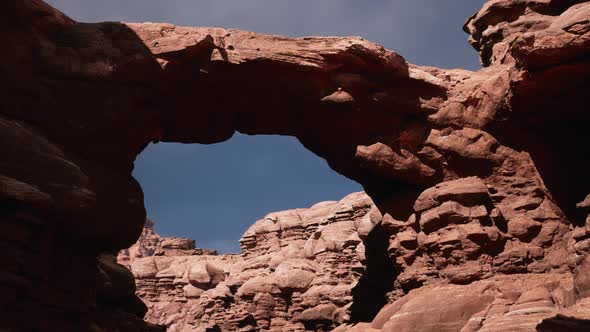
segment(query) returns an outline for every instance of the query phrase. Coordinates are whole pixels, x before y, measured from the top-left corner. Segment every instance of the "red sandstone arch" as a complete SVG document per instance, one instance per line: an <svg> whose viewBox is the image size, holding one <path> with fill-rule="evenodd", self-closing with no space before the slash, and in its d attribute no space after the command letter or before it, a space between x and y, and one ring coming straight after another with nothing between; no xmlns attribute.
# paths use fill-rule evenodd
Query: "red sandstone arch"
<svg viewBox="0 0 590 332"><path fill-rule="evenodd" d="M149 141L156 139L173 142L208 143L223 141L237 131L248 134L279 134L296 136L308 148L325 159L337 171L361 183L377 202L384 202L399 190L408 191L409 200L423 189L442 180L471 175L489 176L497 165L486 156L472 159L475 167L426 140L433 130L452 131L465 126L477 130L492 126L509 126L511 121L498 125L498 113L505 109L506 97L518 69L506 65L475 73L461 70L446 71L409 65L399 55L359 38L309 38L293 39L220 29L185 28L164 24L76 23L39 2L35 12L21 3L8 29L19 48L14 52L18 60L9 73L12 77L3 115L36 126L49 139L58 144L67 157L77 164L90 182L82 186L95 193L93 213L101 221L89 222L81 228L102 241L120 238L117 248L129 244L139 232L143 213L141 204L130 204L129 199L141 200L139 189L129 174L134 158ZM121 219L106 225L101 210L128 211ZM45 17L30 26L23 26L34 15ZM553 94L568 90L561 85ZM88 227L94 224L104 224L96 230ZM511 113L521 114L520 107Z"/></svg>

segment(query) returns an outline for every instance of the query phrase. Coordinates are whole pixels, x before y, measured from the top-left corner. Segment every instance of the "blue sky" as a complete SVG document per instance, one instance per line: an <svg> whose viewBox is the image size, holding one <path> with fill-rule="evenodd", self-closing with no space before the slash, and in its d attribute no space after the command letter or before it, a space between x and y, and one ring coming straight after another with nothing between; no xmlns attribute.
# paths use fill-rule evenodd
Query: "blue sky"
<svg viewBox="0 0 590 332"><path fill-rule="evenodd" d="M351 192L361 190L359 185L333 172L324 161L307 150L296 140L290 137L270 136L249 136L236 134L230 141L212 145L189 145L161 143L149 146L138 158L134 174L144 189L146 206L149 215L156 223L156 231L165 236L183 236L195 239L199 247L214 249L224 252L239 252L239 238L252 223L269 212L298 207L305 207L323 200L337 200ZM399 53L412 63L446 68L461 67L469 69L479 69L477 54L467 43L467 36L461 29L463 22L481 7L485 0L212 0L51 0L47 1L76 20L87 22L110 21L145 22L166 22L189 26L218 26L291 36L321 35L362 36Z"/></svg>

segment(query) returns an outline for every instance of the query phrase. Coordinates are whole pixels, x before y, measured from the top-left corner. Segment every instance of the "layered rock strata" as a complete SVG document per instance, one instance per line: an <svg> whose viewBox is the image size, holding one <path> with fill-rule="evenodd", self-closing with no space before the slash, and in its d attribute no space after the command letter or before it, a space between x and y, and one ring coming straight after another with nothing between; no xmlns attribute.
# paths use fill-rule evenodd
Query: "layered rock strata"
<svg viewBox="0 0 590 332"><path fill-rule="evenodd" d="M117 255L117 263L125 266L129 268L132 261L138 258L154 256L171 256L194 255L217 255L217 251L208 249L197 248L194 240L178 237L161 237L154 229L154 223L151 219L146 219L142 233L136 242L131 247L119 251Z"/></svg>
<svg viewBox="0 0 590 332"><path fill-rule="evenodd" d="M385 247L381 248L382 257L376 256L375 242L385 246L388 240L382 228L376 225L381 221L381 214L364 193L354 193L337 202L321 202L307 209L297 209L273 213L258 221L248 229L240 241L243 250L240 254L218 255L188 255L181 253L171 256L153 256L131 260L131 269L137 281L137 293L146 303L149 309L146 319L151 322L166 325L169 331L199 331L208 329L226 331L328 331L343 323L370 313L374 315L381 306L387 303L387 285L393 285L395 270L388 260ZM366 270L367 255L377 265L370 280ZM363 291L363 287L373 291Z"/></svg>
<svg viewBox="0 0 590 332"><path fill-rule="evenodd" d="M131 261L137 258L152 256L155 254L162 239L160 235L155 232L154 227L154 223L151 219L146 218L143 230L137 241L131 247L122 250L118 253L117 258L118 263L129 267Z"/></svg>
<svg viewBox="0 0 590 332"><path fill-rule="evenodd" d="M0 23L8 50L0 54L0 73L3 78L0 102L0 149L5 157L0 162L0 235L4 256L0 279L1 329L12 331L159 330L141 320L145 310L135 296L130 276L111 254L132 245L141 234L146 215L140 186L131 175L135 158L149 142L217 143L228 139L234 133L292 135L339 173L361 183L383 216L381 227L389 233L389 255L400 273L388 297L393 305L423 291L437 292L443 287L462 293L498 279L489 298L510 298L512 277L542 281L562 285L559 275L583 270L589 249L584 198L590 189L589 164L584 144L590 139L586 92L590 87L590 2L572 0L491 0L464 25L486 68L475 72L459 69L445 70L408 64L400 55L361 38L329 37L287 38L219 28L187 28L168 24L78 23L40 0L2 1L0 8L6 15ZM555 317L543 318L539 330L584 323L584 286L575 286L577 298L560 307ZM423 327L423 331L435 331L441 326L466 326L467 311L458 322L453 315L430 315L450 318ZM551 295L562 286L544 286ZM579 281L584 272L577 272L573 284Z"/></svg>
<svg viewBox="0 0 590 332"><path fill-rule="evenodd" d="M352 194L339 202L322 202L308 209L298 209L273 213L256 222L241 238L242 254L198 257L176 252L176 257L149 257L133 260L131 268L137 280L138 294L148 305L147 321L169 326L169 331L217 330L226 331L328 331L339 325L338 331L412 331L447 326L450 331L532 331L569 326L582 330L590 326L590 311L586 304L588 263L584 262L571 273L566 263L569 257L572 267L580 264L571 260L588 254L571 255L565 243L581 238L582 228L576 228L572 237L567 236L571 229L559 221L559 209L537 198L535 189L521 183L509 187L516 196L506 201L506 195L475 176L441 183L424 191L414 205L415 213L405 222L395 220L387 213L384 217L363 193ZM385 305L371 323L379 308Z"/></svg>

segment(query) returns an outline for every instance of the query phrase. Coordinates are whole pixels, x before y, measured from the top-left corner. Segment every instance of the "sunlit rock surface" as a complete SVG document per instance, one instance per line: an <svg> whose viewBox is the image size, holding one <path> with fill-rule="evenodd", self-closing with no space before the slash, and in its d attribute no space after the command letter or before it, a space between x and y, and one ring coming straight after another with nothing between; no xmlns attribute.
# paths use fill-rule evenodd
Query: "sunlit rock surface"
<svg viewBox="0 0 590 332"><path fill-rule="evenodd" d="M330 330L344 322L374 315L387 301L387 293L393 286L395 270L387 255L388 237L380 224L382 216L367 195L361 192L352 194L337 202L322 202L311 207L271 213L251 226L240 240L242 248L241 254L201 255L178 253L173 256L156 256L136 257L129 262L136 279L137 293L149 307L146 318L149 322L166 325L169 331L189 331L210 328L224 331L251 330L291 331ZM375 264L374 270L366 271L367 261ZM133 247L143 246L141 237ZM170 241L164 237L161 243Z"/></svg>

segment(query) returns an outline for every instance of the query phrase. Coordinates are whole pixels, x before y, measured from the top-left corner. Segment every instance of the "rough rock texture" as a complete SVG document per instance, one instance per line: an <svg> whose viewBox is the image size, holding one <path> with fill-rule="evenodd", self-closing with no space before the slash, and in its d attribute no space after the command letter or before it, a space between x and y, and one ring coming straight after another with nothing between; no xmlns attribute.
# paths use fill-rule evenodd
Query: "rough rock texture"
<svg viewBox="0 0 590 332"><path fill-rule="evenodd" d="M149 309L146 319L150 322L166 325L169 331L198 331L209 328L225 331L329 331L342 323L358 320L368 314L372 317L387 301L387 285L392 288L395 271L386 254L386 248L376 248L375 244L387 245L387 236L378 224L382 216L365 193L354 193L337 202L321 202L307 209L296 209L269 214L249 228L241 239L242 253L218 256L178 254L174 256L153 256L131 260L131 270L137 279L137 293L146 303ZM366 272L367 260L373 261L375 267Z"/></svg>
<svg viewBox="0 0 590 332"><path fill-rule="evenodd" d="M564 261L567 257L566 236L571 228L562 222L559 209L545 196L538 183L524 178L514 178L486 185L481 178L469 177L457 180L442 182L422 193L414 205L415 213L405 222L386 217L383 221L383 226L392 236L389 251L402 271L396 282L405 290L413 289L431 281L443 279L451 283L464 284L497 274L534 273L565 270Z"/></svg>
<svg viewBox="0 0 590 332"><path fill-rule="evenodd" d="M475 246L469 240L471 234L476 235L479 243L492 240L490 227L476 228L480 232L469 232L481 219L472 220L457 232L457 239L451 243L439 241L433 245L446 245L452 248L439 247L442 256L451 250L458 260L464 259L459 268L440 266L433 270L447 280L431 282L430 276L420 276L418 271L407 273L411 277L419 276L426 286L412 290L396 301L383 307L371 323L344 324L333 331L338 332L459 331L466 332L540 331L547 332L585 331L590 329L590 257L588 253L588 217L585 226L575 228L567 248L569 255L548 253L547 248L542 260L533 263L528 268L532 273L524 275L526 261L521 261L517 253L500 254L490 258L480 253L476 262L468 262L469 256ZM430 206L444 206L439 201L449 199L477 202L486 195L487 189L468 178L438 185L424 192L415 204L416 210ZM519 223L511 228L509 224L504 229L513 234L515 243L507 248L528 251L530 259L534 259L535 245L543 244L547 235L556 240L560 231L551 226L552 232L544 232L545 225L538 227L532 218L518 218ZM450 214L436 214L448 218L447 229L458 220L466 220L464 214L457 219L456 213L469 211L471 218L479 218L483 213L473 214L474 209L457 208ZM566 267L566 257L574 273L537 273L538 267ZM577 206L588 209L588 197ZM435 264L444 260L439 258L434 260ZM507 266L514 271L504 271ZM404 280L403 273L397 280ZM533 244L528 246L518 241ZM500 276L498 272L510 274Z"/></svg>
<svg viewBox="0 0 590 332"><path fill-rule="evenodd" d="M217 255L217 251L206 249L196 248L195 241L190 239L178 237L162 237L154 231L154 223L151 219L146 219L142 233L138 239L131 247L119 251L117 257L117 262L129 268L132 261L137 258L148 257L155 255L160 256L204 255Z"/></svg>
<svg viewBox="0 0 590 332"><path fill-rule="evenodd" d="M0 272L0 329L11 331L115 331L147 331L160 329L140 321L143 313L122 265L114 263L114 253L133 244L141 234L146 215L140 186L131 175L135 158L152 141L211 143L225 141L236 131L248 134L276 134L296 136L304 146L326 160L334 170L360 183L384 217L380 225L388 234L387 252L399 273L388 296L389 302L409 301L411 294L435 298L437 290L470 291L495 279L499 290L481 293L494 299L511 290L510 278L519 273L519 280L560 280L575 271L586 271L590 242L587 216L590 160L584 145L590 140L587 92L590 88L590 2L567 0L491 0L464 25L486 68L475 72L459 69L448 70L410 65L400 55L360 38L336 37L287 38L219 28L187 28L168 24L78 23L39 0L1 1L0 9L6 16L0 22L7 51L0 52L0 74L3 78L0 106L0 224L3 268ZM575 272L576 298L537 325L540 330L583 329L588 309L583 272ZM467 311L458 323L456 313L423 331L439 331L441 326L467 327ZM322 322L334 307L322 306L298 317ZM214 282L208 281L201 267L194 282L200 285ZM257 235L243 243L258 251ZM171 243L171 254L183 249ZM357 319L368 324L369 315ZM318 240L318 249L329 244Z"/></svg>
<svg viewBox="0 0 590 332"><path fill-rule="evenodd" d="M371 324L363 324L351 329L342 326L335 331L452 331L470 332L481 331L560 331L567 328L571 331L585 331L590 327L590 323L587 305L578 300L578 305L573 306L576 300L573 296L571 274L539 274L527 275L515 274L494 277L464 285L440 284L424 287L411 291L401 299L384 307ZM562 319L561 329L554 327L547 327L551 324L560 325L558 316ZM583 309L573 313L571 308L580 308L584 305ZM570 318L576 316L575 320Z"/></svg>
<svg viewBox="0 0 590 332"><path fill-rule="evenodd" d="M146 218L143 230L137 241L129 248L119 251L117 258L117 262L128 267L130 266L130 261L136 258L147 257L155 254L162 239L154 230L154 224L152 220Z"/></svg>

